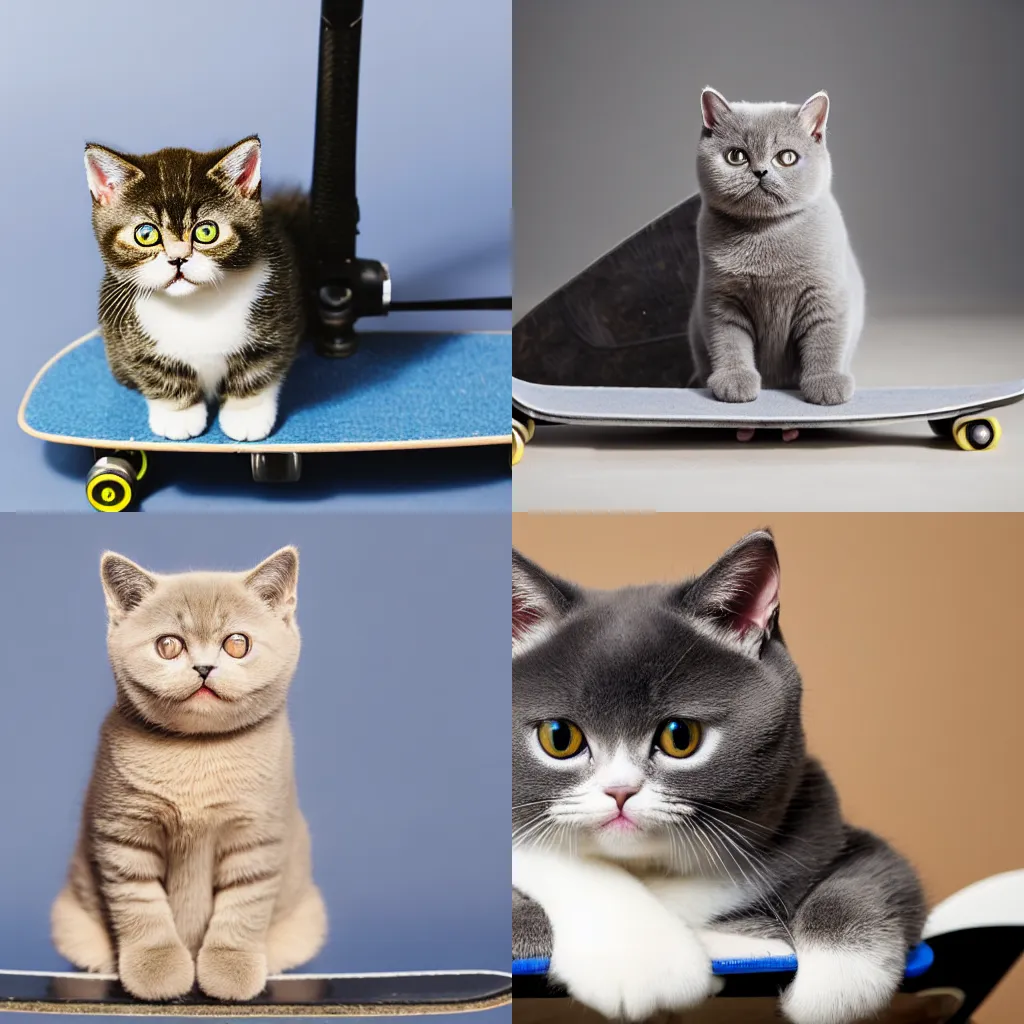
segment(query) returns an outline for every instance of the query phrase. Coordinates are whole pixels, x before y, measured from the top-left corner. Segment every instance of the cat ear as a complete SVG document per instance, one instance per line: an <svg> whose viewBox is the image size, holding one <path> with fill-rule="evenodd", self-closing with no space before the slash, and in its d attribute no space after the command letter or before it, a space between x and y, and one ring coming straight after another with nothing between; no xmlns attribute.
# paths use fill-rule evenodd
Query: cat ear
<svg viewBox="0 0 1024 1024"><path fill-rule="evenodd" d="M235 189L245 198L253 198L258 195L261 182L261 143L256 135L243 140L227 151L208 173L212 177L226 183Z"/></svg>
<svg viewBox="0 0 1024 1024"><path fill-rule="evenodd" d="M156 585L155 578L129 559L112 551L106 551L101 558L100 573L109 613L112 618L119 618L137 607Z"/></svg>
<svg viewBox="0 0 1024 1024"><path fill-rule="evenodd" d="M723 116L731 112L731 108L725 98L710 86L706 86L701 92L701 103L703 126L707 131L712 131Z"/></svg>
<svg viewBox="0 0 1024 1024"><path fill-rule="evenodd" d="M749 653L757 653L764 638L770 637L776 627L779 604L780 568L775 542L769 529L750 533L731 548L686 591L684 601L697 618L724 632L724 637L737 642Z"/></svg>
<svg viewBox="0 0 1024 1024"><path fill-rule="evenodd" d="M539 567L513 549L512 556L512 653L514 657L552 633L558 621L570 606L575 596L574 590L569 584L548 575Z"/></svg>
<svg viewBox="0 0 1024 1024"><path fill-rule="evenodd" d="M246 575L244 582L247 587L255 591L260 598L272 608L295 606L297 597L298 551L294 546L287 546L274 553Z"/></svg>
<svg viewBox="0 0 1024 1024"><path fill-rule="evenodd" d="M829 99L826 91L819 91L804 102L797 112L797 116L804 128L815 140L820 142L826 126L829 110Z"/></svg>
<svg viewBox="0 0 1024 1024"><path fill-rule="evenodd" d="M143 177L143 172L124 157L102 146L92 143L87 143L84 156L88 185L94 201L100 205L109 205L117 199L126 185Z"/></svg>

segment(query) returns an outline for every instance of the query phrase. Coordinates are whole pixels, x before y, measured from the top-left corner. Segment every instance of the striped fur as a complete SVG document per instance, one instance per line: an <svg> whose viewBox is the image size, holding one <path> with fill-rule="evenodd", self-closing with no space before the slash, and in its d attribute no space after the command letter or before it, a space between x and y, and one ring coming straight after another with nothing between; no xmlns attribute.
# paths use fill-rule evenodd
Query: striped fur
<svg viewBox="0 0 1024 1024"><path fill-rule="evenodd" d="M252 998L263 988L267 973L296 966L316 954L326 934L326 914L312 877L309 833L297 801L291 735L284 701L301 646L294 617L297 553L285 548L248 574L212 573L154 576L114 553L103 556L102 573L110 617L108 640L118 699L104 721L67 884L54 903L52 918L54 945L77 967L100 972L117 970L126 989L141 999L170 999L187 993L196 981L209 996L235 1000ZM166 661L155 651L155 636L178 635L186 644L178 657ZM221 647L225 637L237 632L252 639L249 652L236 660ZM214 665L204 682L217 696L201 692L195 665Z"/></svg>
<svg viewBox="0 0 1024 1024"><path fill-rule="evenodd" d="M222 416L221 427L238 440L258 440L273 428L278 390L295 356L305 325L309 302L303 272L309 216L308 199L300 192L283 193L262 202L259 163L259 140L253 137L225 149L203 153L183 148L130 157L91 143L86 149L86 169L92 195L93 227L106 270L99 292L99 317L112 374L124 385L139 391L149 400L153 432L180 439L201 433L206 427L205 402L217 397L225 410L234 402L242 417ZM245 408L264 395L269 422L246 421ZM159 231L159 244L143 247L134 236L135 229L148 223ZM218 224L218 238L208 245L197 240L196 226L205 220ZM182 258L178 272L172 262Z"/></svg>

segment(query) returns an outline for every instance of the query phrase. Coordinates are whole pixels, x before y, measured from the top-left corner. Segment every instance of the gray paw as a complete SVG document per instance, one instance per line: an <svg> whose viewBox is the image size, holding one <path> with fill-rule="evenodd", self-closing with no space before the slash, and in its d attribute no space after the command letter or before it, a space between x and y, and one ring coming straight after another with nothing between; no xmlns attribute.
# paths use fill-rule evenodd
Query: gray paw
<svg viewBox="0 0 1024 1024"><path fill-rule="evenodd" d="M821 405L836 405L848 402L854 392L854 380L851 375L835 371L830 371L825 373L806 376L801 379L800 385L803 396L810 403Z"/></svg>
<svg viewBox="0 0 1024 1024"><path fill-rule="evenodd" d="M760 374L753 370L738 368L720 370L713 372L708 379L708 386L719 401L736 403L753 401L757 397L761 384Z"/></svg>
<svg viewBox="0 0 1024 1024"><path fill-rule="evenodd" d="M543 910L538 903L513 890L512 899L512 959L550 957L552 952L552 936L549 922Z"/></svg>

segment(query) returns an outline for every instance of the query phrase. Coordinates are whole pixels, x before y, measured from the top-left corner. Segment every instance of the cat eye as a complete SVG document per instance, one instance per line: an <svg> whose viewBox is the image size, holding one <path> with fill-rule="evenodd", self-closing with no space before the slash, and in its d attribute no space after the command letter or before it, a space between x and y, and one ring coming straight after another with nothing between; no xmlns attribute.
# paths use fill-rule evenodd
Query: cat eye
<svg viewBox="0 0 1024 1024"><path fill-rule="evenodd" d="M550 756L557 759L567 759L581 752L585 745L584 737L580 729L573 723L566 720L549 720L541 723L538 729L538 739L543 750Z"/></svg>
<svg viewBox="0 0 1024 1024"><path fill-rule="evenodd" d="M671 719L663 724L656 740L656 746L668 756L678 759L686 758L694 754L700 743L702 736L700 724L694 721L685 719Z"/></svg>
<svg viewBox="0 0 1024 1024"><path fill-rule="evenodd" d="M159 230L156 226L150 223L142 223L135 228L134 235L135 240L140 246L147 247L151 247L156 245L160 242L161 238Z"/></svg>
<svg viewBox="0 0 1024 1024"><path fill-rule="evenodd" d="M741 166L747 163L749 158L744 150L737 148L733 148L726 151L725 158L728 163L733 166Z"/></svg>
<svg viewBox="0 0 1024 1024"><path fill-rule="evenodd" d="M243 658L249 651L251 647L250 639L244 634L240 633L235 633L228 636L224 641L222 645L223 650L231 657L237 659Z"/></svg>
<svg viewBox="0 0 1024 1024"><path fill-rule="evenodd" d="M158 638L155 644L156 650L159 656L166 660L172 660L176 658L181 654L185 647L184 643L179 637L172 635L165 635Z"/></svg>
<svg viewBox="0 0 1024 1024"><path fill-rule="evenodd" d="M795 165L799 158L797 153L792 150L784 150L776 155L775 160L780 166L789 167Z"/></svg>
<svg viewBox="0 0 1024 1024"><path fill-rule="evenodd" d="M219 236L219 226L213 221L208 220L198 223L194 228L192 234L195 241L204 244L210 244L217 240Z"/></svg>

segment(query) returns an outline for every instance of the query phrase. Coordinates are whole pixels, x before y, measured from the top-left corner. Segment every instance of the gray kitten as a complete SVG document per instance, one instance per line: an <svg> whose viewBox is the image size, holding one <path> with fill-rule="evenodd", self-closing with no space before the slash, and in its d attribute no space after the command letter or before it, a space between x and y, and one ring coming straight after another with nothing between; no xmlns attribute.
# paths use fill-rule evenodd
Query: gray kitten
<svg viewBox="0 0 1024 1024"><path fill-rule="evenodd" d="M78 967L95 972L117 972L124 987L138 999L167 1000L189 993L195 981L208 996L232 1001L253 999L265 986L267 975L304 963L318 952L326 935L326 912L312 873L309 832L298 803L286 699L301 647L295 615L298 557L295 548L284 548L247 573L152 574L114 552L103 555L101 573L109 613L108 646L116 687L116 701L103 724L68 880L52 908L52 933L57 950Z"/></svg>
<svg viewBox="0 0 1024 1024"><path fill-rule="evenodd" d="M717 399L728 402L754 401L761 387L799 388L808 402L829 406L849 401L855 388L849 367L864 321L864 285L838 205L830 190L832 170L825 135L830 100L820 91L800 106L782 103L728 103L718 92L706 87L701 98L704 129L698 149L697 172L702 204L697 224L700 267L697 295L690 314L689 333L698 383L709 387Z"/></svg>
<svg viewBox="0 0 1024 1024"><path fill-rule="evenodd" d="M641 1020L659 1011L692 1008L718 989L709 962L716 957L768 956L796 951L800 968L782 997L782 1010L794 1024L850 1024L885 1008L901 982L907 950L919 941L926 912L921 887L910 865L879 837L843 822L836 792L821 765L806 753L800 710L802 682L779 630L779 563L772 535L763 530L746 536L702 575L686 582L597 593L553 577L513 552L513 957L551 956L550 973L573 997L608 1017Z"/></svg>
<svg viewBox="0 0 1024 1024"><path fill-rule="evenodd" d="M174 148L143 155L126 155L92 143L86 146L85 163L91 196L93 228L106 269L100 291L99 316L111 372L122 384L139 391L147 398L150 430L175 441L197 436L207 428L207 400L220 399L219 424L224 433L236 441L259 440L271 433L277 417L278 393L302 337L306 312L302 274L309 217L308 199L296 192L261 201L261 142L254 136L224 149L206 153Z"/></svg>

